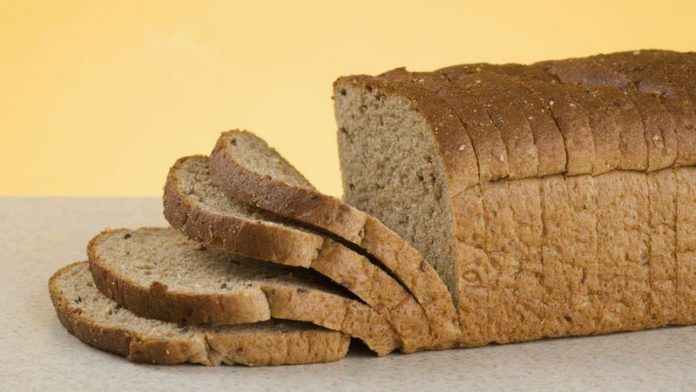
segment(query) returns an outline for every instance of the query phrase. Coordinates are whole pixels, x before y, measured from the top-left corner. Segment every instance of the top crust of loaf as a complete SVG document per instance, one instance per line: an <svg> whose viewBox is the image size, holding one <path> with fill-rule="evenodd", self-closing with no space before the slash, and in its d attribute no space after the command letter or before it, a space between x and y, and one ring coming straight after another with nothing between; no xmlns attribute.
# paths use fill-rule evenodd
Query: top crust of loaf
<svg viewBox="0 0 696 392"><path fill-rule="evenodd" d="M474 185L498 179L484 174L481 157L476 157L479 173L471 174L470 152L461 145L462 130L457 126L442 127L442 121L436 118L436 113L442 109L412 92L429 81L444 77L452 83L475 74L485 78L492 74L499 74L501 86L510 81L504 77L517 77L517 82L532 89L546 97L551 110L563 96L570 98L565 103L570 106L578 105L578 114L568 114L575 123L573 116L588 116L587 110L582 114L582 101L595 103L605 110L600 113L593 110L591 115L598 120L611 122L631 117L635 128L622 130L621 139L622 150L596 151L607 143L604 132L609 130L567 126L561 130L564 134L569 163L560 174L557 165L538 165L536 172L513 178L533 178L556 174L577 175L589 174L594 175L613 170L653 171L676 166L696 164L696 116L694 102L696 95L696 82L690 81L688 75L696 71L696 63L693 54L664 51L639 51L595 56L587 58L551 61L531 65L509 64L473 64L450 67L430 73L413 73L400 69L377 76L358 75L339 78L334 84L334 92L337 96L348 86L386 94L396 94L409 101L413 109L421 114L430 124L448 173L448 186L453 196ZM674 120L680 142L678 146L669 130ZM449 88L460 88L463 94L476 94L468 87L456 84ZM618 98L622 98L624 108L617 112L613 106ZM652 123L648 117L651 113L665 119ZM508 151L507 162L518 159L513 151ZM679 104L670 96L684 96ZM656 91L661 94L659 100L651 99ZM670 159L676 147L677 159ZM594 147L583 150L583 143ZM493 138L501 135L491 133L488 137ZM485 97L487 91L475 93ZM490 99L496 94L493 88ZM620 164L611 164L620 159ZM660 127L667 130L654 130Z"/></svg>
<svg viewBox="0 0 696 392"><path fill-rule="evenodd" d="M237 364L252 366L301 364L335 361L344 357L347 352L350 340L348 335L303 323L270 321L248 325L217 327L180 326L176 324L138 317L99 293L92 282L87 262L78 262L62 268L51 277L48 284L50 295L60 321L69 332L85 343L102 350L126 357L130 361L167 365L183 363L190 363L206 365Z"/></svg>
<svg viewBox="0 0 696 392"><path fill-rule="evenodd" d="M424 308L430 322L435 341L435 348L449 347L457 341L460 332L455 308L447 288L434 269L415 248L375 218L338 199L318 192L281 156L261 139L247 131L234 130L222 133L211 155L210 162L211 174L214 180L228 195L277 214L318 228L359 246L376 258L399 279Z"/></svg>

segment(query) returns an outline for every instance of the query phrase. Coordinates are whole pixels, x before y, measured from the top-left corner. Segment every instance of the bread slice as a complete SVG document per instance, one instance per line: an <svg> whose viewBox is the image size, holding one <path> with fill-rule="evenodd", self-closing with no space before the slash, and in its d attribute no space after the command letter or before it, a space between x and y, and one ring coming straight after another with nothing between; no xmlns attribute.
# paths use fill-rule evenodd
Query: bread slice
<svg viewBox="0 0 696 392"><path fill-rule="evenodd" d="M126 357L129 361L162 364L192 363L205 365L236 364L251 366L302 364L336 361L344 357L348 350L350 339L348 335L303 323L270 321L255 324L220 327L205 327L183 326L171 323L142 318L135 315L99 293L92 281L87 262L77 262L58 270L50 279L48 284L50 295L60 321L69 332L85 343L102 350Z"/></svg>
<svg viewBox="0 0 696 392"><path fill-rule="evenodd" d="M360 247L373 256L408 289L423 307L428 318L436 340L435 348L452 346L458 339L460 332L457 316L449 291L434 269L416 249L377 219L336 198L320 193L289 163L264 141L247 131L233 130L222 134L211 155L211 174L216 183L230 196L285 217L322 230Z"/></svg>
<svg viewBox="0 0 696 392"><path fill-rule="evenodd" d="M379 355L385 355L397 348L399 343L395 333L386 320L367 305L344 294L339 288L312 271L252 260L244 260L213 248L208 249L187 238L172 228L143 228L136 230L121 229L105 231L96 236L88 246L90 269L97 288L105 295L139 316L188 324L230 325L263 321L273 318L309 322L326 328L343 332L359 339Z"/></svg>
<svg viewBox="0 0 696 392"><path fill-rule="evenodd" d="M164 192L164 215L171 224L191 239L241 256L270 262L311 268L346 288L373 308L391 324L401 340L401 352L409 352L432 348L434 343L423 308L397 281L367 258L333 240L297 227L226 196L221 190L214 185L209 173L209 161L207 157L195 156L180 159L170 170ZM286 252L294 247L312 250L305 252ZM307 244L287 244L302 240Z"/></svg>

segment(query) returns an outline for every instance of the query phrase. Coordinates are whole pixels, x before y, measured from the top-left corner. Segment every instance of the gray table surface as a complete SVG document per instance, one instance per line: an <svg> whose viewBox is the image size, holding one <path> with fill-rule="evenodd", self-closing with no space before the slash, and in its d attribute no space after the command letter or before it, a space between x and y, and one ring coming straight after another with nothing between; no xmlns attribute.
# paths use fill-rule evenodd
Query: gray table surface
<svg viewBox="0 0 696 392"><path fill-rule="evenodd" d="M69 262L85 259L85 243L104 227L130 227L164 225L160 201L155 198L0 198L0 355L0 391L23 390L130 390L295 390L471 390L609 390L613 391L696 390L696 327L675 328L595 337L560 339L510 345L391 356L379 359L363 351L351 352L345 360L330 364L261 368L229 367L209 368L192 365L170 367L132 364L121 358L88 347L66 332L56 318L47 291L47 280L55 270Z"/></svg>

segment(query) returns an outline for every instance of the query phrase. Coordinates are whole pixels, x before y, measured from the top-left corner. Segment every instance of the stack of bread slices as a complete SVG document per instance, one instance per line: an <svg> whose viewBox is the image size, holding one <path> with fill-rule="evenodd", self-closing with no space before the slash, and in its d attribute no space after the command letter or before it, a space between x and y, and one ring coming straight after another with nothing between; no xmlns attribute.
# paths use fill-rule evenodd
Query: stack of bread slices
<svg viewBox="0 0 696 392"><path fill-rule="evenodd" d="M55 273L48 286L61 322L71 333L92 346L125 356L130 360L164 364L178 363L268 365L311 363L339 360L346 354L352 336L361 341L380 357L398 349L404 352L452 347L460 334L457 316L447 288L429 263L411 246L377 220L335 198L319 193L298 171L259 138L247 131L223 132L211 155L180 158L169 171L164 189L164 215L172 227L105 230L92 239L87 247L88 261L72 264ZM254 207L260 197L277 206L275 213Z"/></svg>

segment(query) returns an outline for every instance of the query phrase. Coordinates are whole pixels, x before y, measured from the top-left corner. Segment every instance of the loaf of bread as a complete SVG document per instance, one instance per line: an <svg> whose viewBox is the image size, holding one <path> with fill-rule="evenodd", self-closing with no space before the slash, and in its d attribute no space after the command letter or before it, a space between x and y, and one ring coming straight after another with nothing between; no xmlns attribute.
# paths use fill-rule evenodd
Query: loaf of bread
<svg viewBox="0 0 696 392"><path fill-rule="evenodd" d="M696 54L661 51L640 51L526 65L462 65L423 74L397 69L378 76L361 75L338 78L333 87L345 201L375 216L410 242L431 262L446 284L458 309L464 347L551 337L594 334L696 323L696 169Z"/></svg>

